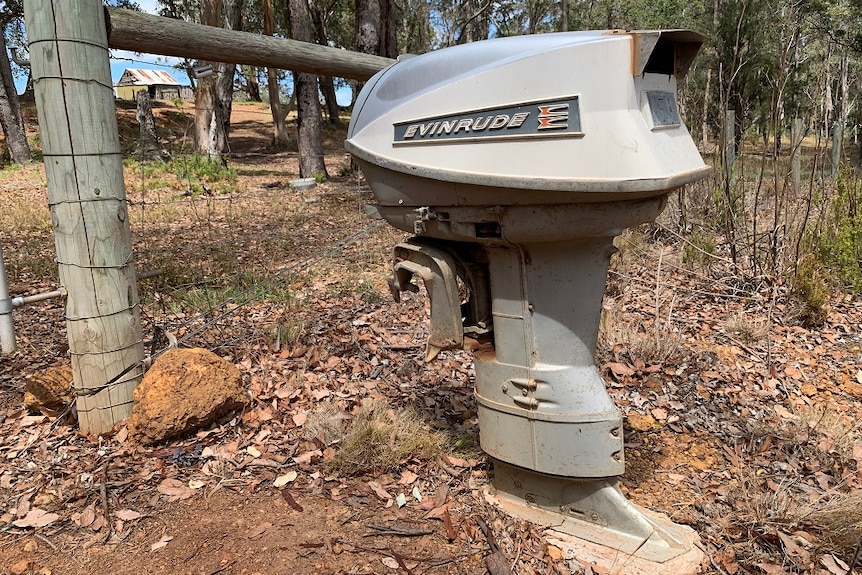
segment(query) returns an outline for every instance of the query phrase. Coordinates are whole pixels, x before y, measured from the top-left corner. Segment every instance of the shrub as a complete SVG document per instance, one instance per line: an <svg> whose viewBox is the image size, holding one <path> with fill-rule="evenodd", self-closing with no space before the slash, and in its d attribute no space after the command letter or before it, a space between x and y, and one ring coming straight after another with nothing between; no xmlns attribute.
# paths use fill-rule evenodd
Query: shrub
<svg viewBox="0 0 862 575"><path fill-rule="evenodd" d="M859 210L859 204L862 199L862 181L841 176L837 181L837 193L831 205L825 230L817 240L817 248L821 261L832 270L844 287L855 293L862 291L862 214Z"/></svg>
<svg viewBox="0 0 862 575"><path fill-rule="evenodd" d="M233 191L237 178L237 173L235 169L230 167L219 158L213 158L200 154L190 154L177 157L168 163L167 167L170 172L174 173L177 178L187 182L192 192L201 193L205 188L215 188L217 192L226 193Z"/></svg>
<svg viewBox="0 0 862 575"><path fill-rule="evenodd" d="M823 266L812 253L802 257L797 264L795 272L791 279L791 292L799 304L798 315L802 324L807 326L814 327L821 325L825 322L828 314L829 290L828 276Z"/></svg>

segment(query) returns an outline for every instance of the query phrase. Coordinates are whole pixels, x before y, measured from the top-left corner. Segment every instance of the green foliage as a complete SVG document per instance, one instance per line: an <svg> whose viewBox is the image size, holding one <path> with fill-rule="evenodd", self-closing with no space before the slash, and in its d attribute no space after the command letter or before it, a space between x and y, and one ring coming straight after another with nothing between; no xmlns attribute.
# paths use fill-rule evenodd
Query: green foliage
<svg viewBox="0 0 862 575"><path fill-rule="evenodd" d="M180 284L183 286L172 290L166 306L174 313L202 313L226 301L243 301L252 296L257 301L282 305L284 310L274 328L273 335L281 337L281 341L293 341L303 333L304 323L297 317L291 317L296 310L296 296L291 290L281 284L274 283L262 277L249 273L239 273L220 281L206 282L182 285L182 282L188 281L188 270L181 265L165 265L160 279L169 285ZM236 265L236 261L220 261L217 254L210 274L216 276L227 276Z"/></svg>
<svg viewBox="0 0 862 575"><path fill-rule="evenodd" d="M695 268L702 270L708 269L714 258L716 245L713 239L701 231L695 231L683 248L683 262Z"/></svg>
<svg viewBox="0 0 862 575"><path fill-rule="evenodd" d="M195 193L202 193L208 190L212 190L222 193L228 193L234 190L237 179L237 172L234 168L230 167L219 158L212 158L202 154L190 154L176 157L166 164L166 170L174 173L176 177L187 182L191 191Z"/></svg>
<svg viewBox="0 0 862 575"><path fill-rule="evenodd" d="M817 239L817 247L821 261L831 269L845 288L855 293L862 291L862 214L859 209L862 198L862 181L843 176L837 179L837 194L832 202L828 223L823 234Z"/></svg>
<svg viewBox="0 0 862 575"><path fill-rule="evenodd" d="M361 280L356 287L356 291L360 296L362 300L369 304L375 305L381 303L384 299L375 288L372 282L365 280Z"/></svg>
<svg viewBox="0 0 862 575"><path fill-rule="evenodd" d="M315 172L311 175L315 180L318 183L322 183L326 181L327 181L328 177L325 171L318 171L320 172Z"/></svg>
<svg viewBox="0 0 862 575"><path fill-rule="evenodd" d="M353 168L350 162L344 162L339 166L338 171L338 177L348 177L354 175Z"/></svg>
<svg viewBox="0 0 862 575"><path fill-rule="evenodd" d="M799 304L798 314L801 324L810 327L815 327L823 324L827 318L829 306L829 289L828 274L822 265L813 254L808 254L800 259L797 264L795 272L791 279L791 292Z"/></svg>

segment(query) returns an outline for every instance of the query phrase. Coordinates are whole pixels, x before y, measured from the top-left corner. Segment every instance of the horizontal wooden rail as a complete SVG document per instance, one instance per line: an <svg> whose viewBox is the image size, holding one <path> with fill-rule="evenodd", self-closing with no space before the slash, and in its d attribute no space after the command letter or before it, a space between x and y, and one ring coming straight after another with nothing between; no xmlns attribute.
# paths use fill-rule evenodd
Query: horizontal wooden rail
<svg viewBox="0 0 862 575"><path fill-rule="evenodd" d="M152 54L273 68L360 80L366 80L382 69L394 63L393 59L314 44L209 26L122 9L108 8L109 20L109 46L113 48Z"/></svg>

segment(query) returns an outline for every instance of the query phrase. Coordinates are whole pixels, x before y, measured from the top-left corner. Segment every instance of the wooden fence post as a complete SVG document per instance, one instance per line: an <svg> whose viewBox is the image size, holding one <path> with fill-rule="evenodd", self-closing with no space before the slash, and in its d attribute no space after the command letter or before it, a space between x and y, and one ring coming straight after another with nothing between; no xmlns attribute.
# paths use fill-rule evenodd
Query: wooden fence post
<svg viewBox="0 0 862 575"><path fill-rule="evenodd" d="M60 280L68 293L66 320L80 427L83 434L104 434L131 412L132 392L142 377L143 348L138 298L107 41L102 0L25 0L25 17L36 100Z"/></svg>

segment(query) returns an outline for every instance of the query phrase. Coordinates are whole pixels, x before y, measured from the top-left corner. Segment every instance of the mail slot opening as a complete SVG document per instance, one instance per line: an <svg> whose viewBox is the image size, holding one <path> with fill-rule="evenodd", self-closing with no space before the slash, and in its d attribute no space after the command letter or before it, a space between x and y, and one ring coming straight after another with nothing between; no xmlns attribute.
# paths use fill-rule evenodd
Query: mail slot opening
<svg viewBox="0 0 862 575"><path fill-rule="evenodd" d="M675 67L676 43L661 38L650 56L644 71L646 73L652 73L668 75L675 75Z"/></svg>

